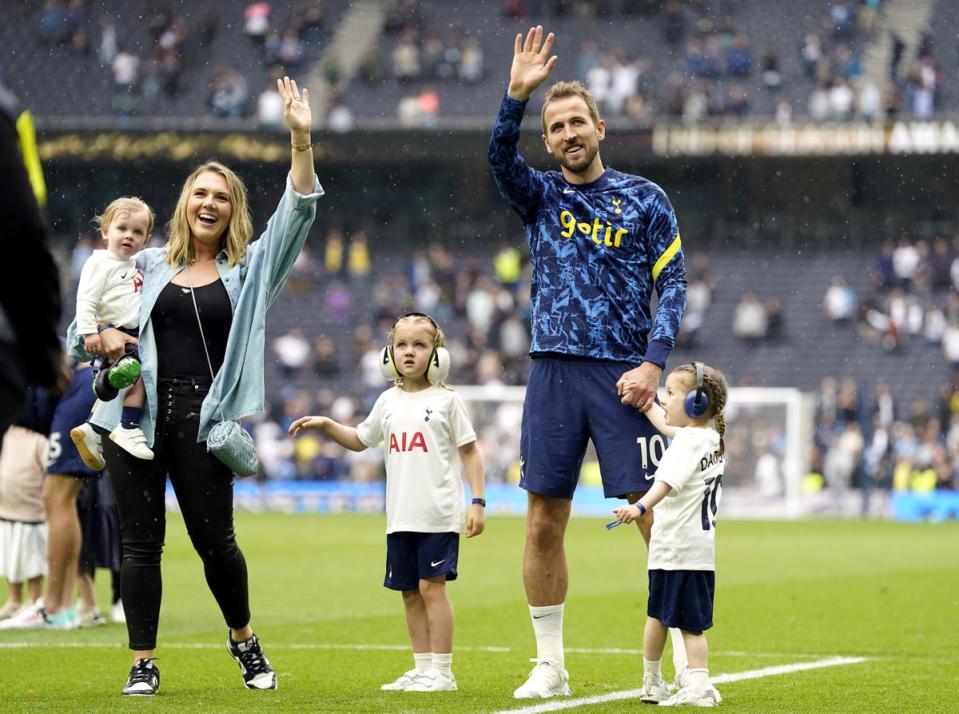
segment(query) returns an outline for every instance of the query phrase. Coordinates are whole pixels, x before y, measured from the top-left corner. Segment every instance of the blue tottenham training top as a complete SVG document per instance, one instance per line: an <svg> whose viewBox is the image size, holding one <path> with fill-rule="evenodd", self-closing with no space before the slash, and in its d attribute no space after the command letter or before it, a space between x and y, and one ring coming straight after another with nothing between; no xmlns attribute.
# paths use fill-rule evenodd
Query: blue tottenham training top
<svg viewBox="0 0 959 714"><path fill-rule="evenodd" d="M686 306L686 287L684 259L675 213L665 193L658 185L646 179L607 168L595 182L582 185L570 184L559 171L540 172L528 166L517 150L525 103L505 96L490 139L489 160L499 191L525 223L533 271L531 290L532 334L531 354L552 353L634 363L648 361L663 367L675 341ZM654 320L651 314L650 301L654 287L659 299Z"/></svg>

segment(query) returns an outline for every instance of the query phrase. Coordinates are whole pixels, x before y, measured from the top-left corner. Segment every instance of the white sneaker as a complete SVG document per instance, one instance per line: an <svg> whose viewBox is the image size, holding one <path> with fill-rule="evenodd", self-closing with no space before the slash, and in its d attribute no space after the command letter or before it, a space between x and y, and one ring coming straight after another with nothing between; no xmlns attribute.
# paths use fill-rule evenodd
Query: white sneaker
<svg viewBox="0 0 959 714"><path fill-rule="evenodd" d="M392 682L380 686L381 691L402 691L412 684L416 677L421 674L425 673L425 670L421 670L414 668L401 675Z"/></svg>
<svg viewBox="0 0 959 714"><path fill-rule="evenodd" d="M520 699L529 698L547 698L555 696L570 696L571 692L568 685L569 678L566 670L550 661L531 659L538 664L531 670L526 682L514 691L514 698Z"/></svg>
<svg viewBox="0 0 959 714"><path fill-rule="evenodd" d="M101 471L105 466L100 435L94 430L91 424L86 422L70 430L70 436L76 447L85 465L95 471Z"/></svg>
<svg viewBox="0 0 959 714"><path fill-rule="evenodd" d="M154 460L154 452L147 446L145 436L142 430L138 427L129 429L119 426L109 434L109 438L121 448L137 458L144 460Z"/></svg>
<svg viewBox="0 0 959 714"><path fill-rule="evenodd" d="M665 700L670 697L670 692L666 684L661 677L657 679L650 677L644 677L643 685L640 691L640 698L643 703L657 703Z"/></svg>
<svg viewBox="0 0 959 714"><path fill-rule="evenodd" d="M417 675L411 684L405 688L405 691L412 692L424 692L457 691L457 686L455 678L452 672L446 673L435 669L431 669Z"/></svg>
<svg viewBox="0 0 959 714"><path fill-rule="evenodd" d="M22 602L14 602L9 600L2 606L0 606L0 621L5 620L16 615L23 608L28 605Z"/></svg>
<svg viewBox="0 0 959 714"><path fill-rule="evenodd" d="M711 694L714 700L716 705L721 704L723 700L722 697L716 688L711 683L708 690Z"/></svg>
<svg viewBox="0 0 959 714"><path fill-rule="evenodd" d="M718 692L711 686L701 695L697 695L687 688L681 690L664 701L659 702L659 706L679 706L712 707L716 706L721 702L721 698L717 699Z"/></svg>
<svg viewBox="0 0 959 714"><path fill-rule="evenodd" d="M119 600L113 604L110 611L110 618L112 622L122 624L126 622L125 612L123 608L122 601Z"/></svg>
<svg viewBox="0 0 959 714"><path fill-rule="evenodd" d="M87 628L105 625L107 624L106 618L98 607L94 607L87 609L78 609L78 622L77 624L78 628Z"/></svg>
<svg viewBox="0 0 959 714"><path fill-rule="evenodd" d="M36 602L20 608L16 614L6 619L0 621L0 630L43 629L48 627L47 623L43 616L43 604L42 599Z"/></svg>
<svg viewBox="0 0 959 714"><path fill-rule="evenodd" d="M44 611L42 600L38 601L22 609L14 616L0 622L0 630L31 630L35 629L58 630L72 630L77 628L79 620L75 607L64 608L55 615L49 615Z"/></svg>
<svg viewBox="0 0 959 714"><path fill-rule="evenodd" d="M681 670L677 671L672 684L672 688L676 691L682 690L686 687L686 683L688 671L688 667L686 667Z"/></svg>

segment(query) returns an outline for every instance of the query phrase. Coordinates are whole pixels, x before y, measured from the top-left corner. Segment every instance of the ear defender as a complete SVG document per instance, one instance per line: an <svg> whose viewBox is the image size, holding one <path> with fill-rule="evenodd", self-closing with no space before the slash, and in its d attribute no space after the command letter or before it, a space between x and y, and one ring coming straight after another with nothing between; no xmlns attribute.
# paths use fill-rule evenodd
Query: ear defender
<svg viewBox="0 0 959 714"><path fill-rule="evenodd" d="M394 381L401 378L395 363L392 347L388 345L381 350L379 364L381 373L384 378L389 381Z"/></svg>
<svg viewBox="0 0 959 714"><path fill-rule="evenodd" d="M699 361L692 364L696 371L696 384L694 388L688 392L684 399L684 408L687 415L693 419L700 419L708 412L709 406L709 399L704 386L703 364Z"/></svg>
<svg viewBox="0 0 959 714"><path fill-rule="evenodd" d="M430 383L435 385L445 381L449 374L451 366L451 358L448 350L443 347L436 347L431 354L425 376ZM382 376L389 381L395 381L401 377L395 362L392 346L386 346L381 350L379 364Z"/></svg>
<svg viewBox="0 0 959 714"><path fill-rule="evenodd" d="M426 378L430 383L435 385L445 381L449 374L451 366L451 359L449 351L443 347L435 347L432 353L426 373Z"/></svg>

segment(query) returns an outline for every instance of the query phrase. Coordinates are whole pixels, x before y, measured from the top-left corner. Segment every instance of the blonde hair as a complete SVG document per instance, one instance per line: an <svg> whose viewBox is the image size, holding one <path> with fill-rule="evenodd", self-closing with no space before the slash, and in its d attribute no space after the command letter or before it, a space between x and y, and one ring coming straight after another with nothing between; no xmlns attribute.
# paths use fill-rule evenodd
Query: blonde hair
<svg viewBox="0 0 959 714"><path fill-rule="evenodd" d="M600 119L596 100L587 88L580 81L560 81L555 83L547 89L541 113L541 121L544 136L547 132L545 117L546 109L552 101L574 96L579 97L585 102L594 125L598 126Z"/></svg>
<svg viewBox="0 0 959 714"><path fill-rule="evenodd" d="M390 330L388 336L388 345L392 351L396 328L402 323L423 324L432 330L433 334L433 348L445 347L446 341L445 334L436 321L431 317L423 313L408 313L397 318ZM403 379L402 375L394 381L394 387L403 388ZM439 386L449 389L444 383L439 383Z"/></svg>
<svg viewBox="0 0 959 714"><path fill-rule="evenodd" d="M728 399L728 385L725 377L721 371L702 363L703 381L703 388L708 399L709 405L704 418L713 420L717 431L720 437L720 453L724 453L724 436L726 429L724 410ZM683 374L689 377L683 381L688 383L690 390L696 387L696 367L694 362L677 367L673 370L673 374Z"/></svg>
<svg viewBox="0 0 959 714"><path fill-rule="evenodd" d="M142 212L146 213L148 220L146 235L147 240L152 233L155 220L155 215L153 210L143 199L133 196L120 197L112 201L101 214L96 215L92 221L99 230L108 230L117 217L123 214L128 214Z"/></svg>
<svg viewBox="0 0 959 714"><path fill-rule="evenodd" d="M225 232L221 246L227 248L228 264L232 268L244 258L253 230L246 188L239 176L225 165L215 161L210 161L199 166L189 175L184 183L172 217L168 223L167 262L172 266L178 266L194 259L195 255L187 213L188 203L196 177L205 172L213 172L223 176L227 184L232 210L230 223Z"/></svg>

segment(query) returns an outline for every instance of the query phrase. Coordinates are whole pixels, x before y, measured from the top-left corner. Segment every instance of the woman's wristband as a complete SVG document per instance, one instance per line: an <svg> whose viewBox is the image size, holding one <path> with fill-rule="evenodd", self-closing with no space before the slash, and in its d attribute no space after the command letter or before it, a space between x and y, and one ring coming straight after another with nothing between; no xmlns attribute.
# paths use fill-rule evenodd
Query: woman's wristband
<svg viewBox="0 0 959 714"><path fill-rule="evenodd" d="M305 142L297 142L291 139L291 146L294 151L304 152L310 150L312 147L312 145L310 137L307 137Z"/></svg>
<svg viewBox="0 0 959 714"><path fill-rule="evenodd" d="M472 499L472 504L475 505L479 505L485 508L486 506L486 499L477 497Z"/></svg>
<svg viewBox="0 0 959 714"><path fill-rule="evenodd" d="M97 334L101 333L107 329L116 329L115 325L111 323L107 323L102 325L97 325Z"/></svg>

